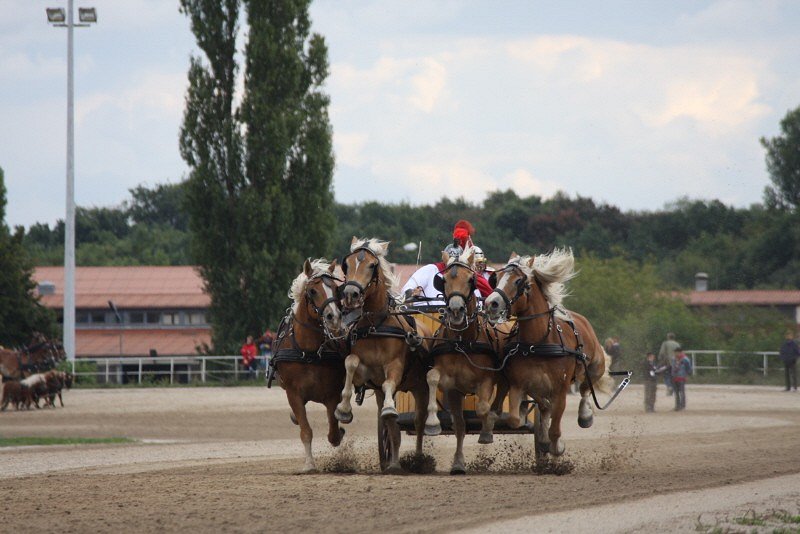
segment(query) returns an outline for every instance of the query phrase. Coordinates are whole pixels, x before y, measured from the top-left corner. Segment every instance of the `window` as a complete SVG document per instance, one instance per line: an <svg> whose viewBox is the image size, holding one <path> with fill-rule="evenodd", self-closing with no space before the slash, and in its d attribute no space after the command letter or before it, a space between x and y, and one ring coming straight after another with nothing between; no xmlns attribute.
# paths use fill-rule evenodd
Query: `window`
<svg viewBox="0 0 800 534"><path fill-rule="evenodd" d="M129 312L128 317L129 315L129 322L132 324L141 324L145 322L145 313L140 311L136 311L132 312Z"/></svg>
<svg viewBox="0 0 800 534"><path fill-rule="evenodd" d="M158 312L149 311L146 315L146 322L149 324L157 324L159 323L161 318L161 314Z"/></svg>
<svg viewBox="0 0 800 534"><path fill-rule="evenodd" d="M200 325L206 323L205 314L202 312L192 312L188 314L189 324L194 325Z"/></svg>
<svg viewBox="0 0 800 534"><path fill-rule="evenodd" d="M85 312L76 311L75 315L75 319L76 323L80 324L89 322L89 313Z"/></svg>
<svg viewBox="0 0 800 534"><path fill-rule="evenodd" d="M177 312L165 312L161 314L161 324L166 325L180 325L180 314Z"/></svg>
<svg viewBox="0 0 800 534"><path fill-rule="evenodd" d="M98 311L94 311L90 314L91 318L91 322L94 324L104 324L106 321L106 316L105 312Z"/></svg>

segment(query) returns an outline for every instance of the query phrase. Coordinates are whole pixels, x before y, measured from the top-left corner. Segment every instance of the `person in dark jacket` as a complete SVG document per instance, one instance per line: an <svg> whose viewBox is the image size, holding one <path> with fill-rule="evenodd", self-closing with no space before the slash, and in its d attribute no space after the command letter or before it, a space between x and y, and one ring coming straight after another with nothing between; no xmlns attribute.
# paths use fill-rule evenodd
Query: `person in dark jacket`
<svg viewBox="0 0 800 534"><path fill-rule="evenodd" d="M643 365L644 401L645 412L650 413L655 411L654 407L656 399L656 388L658 381L658 375L663 373L666 369L666 366L659 366L656 360L656 355L652 352L648 352Z"/></svg>
<svg viewBox="0 0 800 534"><path fill-rule="evenodd" d="M794 336L793 331L786 331L785 340L780 349L780 357L784 364L785 368L786 387L784 391L797 390L797 385L796 364L799 357L800 359L800 346Z"/></svg>

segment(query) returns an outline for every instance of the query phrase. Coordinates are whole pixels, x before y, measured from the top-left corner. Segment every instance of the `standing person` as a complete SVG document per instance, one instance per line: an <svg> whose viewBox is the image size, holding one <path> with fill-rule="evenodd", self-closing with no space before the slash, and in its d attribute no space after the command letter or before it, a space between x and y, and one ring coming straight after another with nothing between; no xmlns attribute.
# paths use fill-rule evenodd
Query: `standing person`
<svg viewBox="0 0 800 534"><path fill-rule="evenodd" d="M656 391L658 378L657 375L663 373L666 368L658 365L654 352L647 352L643 367L644 385L644 402L645 412L650 413L655 412L654 407L656 399Z"/></svg>
<svg viewBox="0 0 800 534"><path fill-rule="evenodd" d="M252 336L248 335L240 351L242 358L243 367L248 371L248 376L251 378L255 378L257 365L256 359L257 353L257 349Z"/></svg>
<svg viewBox="0 0 800 534"><path fill-rule="evenodd" d="M665 366L667 369L664 374L664 382L667 389L667 395L670 396L673 394L673 385L671 371L675 358L676 349L680 347L679 343L675 339L675 334L670 332L671 333L667 333L667 338L661 345L658 356L658 361L660 366Z"/></svg>
<svg viewBox="0 0 800 534"><path fill-rule="evenodd" d="M675 358L672 367L672 379L675 397L675 411L680 411L686 408L685 385L686 381L692 370L692 365L691 361L682 350L679 345L675 351Z"/></svg>
<svg viewBox="0 0 800 534"><path fill-rule="evenodd" d="M780 349L780 357L784 364L785 368L786 387L784 391L797 390L797 382L796 367L797 359L800 358L800 346L794 338L794 333L788 330L785 335L785 340Z"/></svg>
<svg viewBox="0 0 800 534"><path fill-rule="evenodd" d="M268 327L265 330L265 331L258 341L258 347L259 345L261 360L260 365L265 371L268 367L272 354L272 346L274 338L274 335Z"/></svg>

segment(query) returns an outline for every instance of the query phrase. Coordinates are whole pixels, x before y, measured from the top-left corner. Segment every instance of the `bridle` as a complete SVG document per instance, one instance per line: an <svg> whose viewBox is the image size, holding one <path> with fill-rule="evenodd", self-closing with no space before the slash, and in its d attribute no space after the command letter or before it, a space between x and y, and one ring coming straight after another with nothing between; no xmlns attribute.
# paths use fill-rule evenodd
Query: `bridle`
<svg viewBox="0 0 800 534"><path fill-rule="evenodd" d="M364 259L364 252L368 253L374 257L378 262L378 263L373 270L370 280L365 286L355 280L346 280L345 283L339 288L342 292L349 286L355 287L362 296L362 300L365 297L367 289L378 281L378 272L380 268L380 260L376 253L366 246L362 246L355 249L349 254L341 259L341 267L343 272L347 277L347 260L352 256L358 253L361 253L358 259L360 260Z"/></svg>
<svg viewBox="0 0 800 534"><path fill-rule="evenodd" d="M524 295L529 291L531 287L526 274L518 263L509 263L501 269L493 272L491 276L495 282L489 281L493 286L493 292L498 294L502 299L506 308L506 314L510 313L511 307ZM505 291L499 288L496 283L497 273L508 273L518 271L521 277L516 283L516 293L510 298Z"/></svg>
<svg viewBox="0 0 800 534"><path fill-rule="evenodd" d="M467 295L456 291L448 293L445 297L445 310L449 310L451 300L456 297L461 297L466 306L474 297L474 293L476 284L475 279L476 274L473 268L469 264L456 260L447 265L438 273L442 278L436 280L441 280L442 287L438 289L444 293L444 277L453 267L463 267L472 273L470 281L470 289ZM466 330L469 326L472 320L478 314L473 314L473 318L465 314L465 324L463 328L457 329L451 325L448 319L447 326L452 330Z"/></svg>
<svg viewBox="0 0 800 534"><path fill-rule="evenodd" d="M334 336L328 327L323 317L325 309L330 305L338 307L339 301L339 287L334 283L343 281L327 271L309 278L306 284L307 289L305 293L306 306L313 310L314 314L309 313L313 318L315 313L318 322L321 326L326 336L330 339L339 339L340 337ZM333 296L327 298L319 305L315 304L313 296L309 293L308 286L310 283L320 279L322 280L323 285L333 289Z"/></svg>

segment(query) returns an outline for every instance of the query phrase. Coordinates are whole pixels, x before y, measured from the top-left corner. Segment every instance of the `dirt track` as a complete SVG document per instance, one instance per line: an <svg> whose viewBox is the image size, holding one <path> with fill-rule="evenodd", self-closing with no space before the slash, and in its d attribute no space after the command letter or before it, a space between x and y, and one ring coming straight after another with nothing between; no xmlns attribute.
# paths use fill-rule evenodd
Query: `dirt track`
<svg viewBox="0 0 800 534"><path fill-rule="evenodd" d="M467 461L487 453L496 460L490 471L456 478L447 475L455 439L447 435L428 440L438 464L437 475L382 476L376 473L374 401L369 398L349 427L343 452L334 452L325 441L324 413L314 409L315 451L320 466L357 461L359 474L294 475L302 463L302 448L282 391L259 388L218 388L69 391L64 409L0 413L1 436L130 437L142 441L127 445L0 448L0 524L5 532L61 531L235 531L294 530L340 532L347 530L421 531L475 528L484 531L693 531L700 512L706 525L727 515L779 507L800 510L800 396L770 388L689 386L687 412L669 412L669 401L660 389L656 414L641 413L642 391L634 386L587 431L576 424L577 397L570 400L564 427L568 459L575 464L575 471L566 476L533 475L520 459L530 452L531 438L500 436L492 446L478 446L475 437L468 437ZM405 436L404 449L414 440Z"/></svg>

